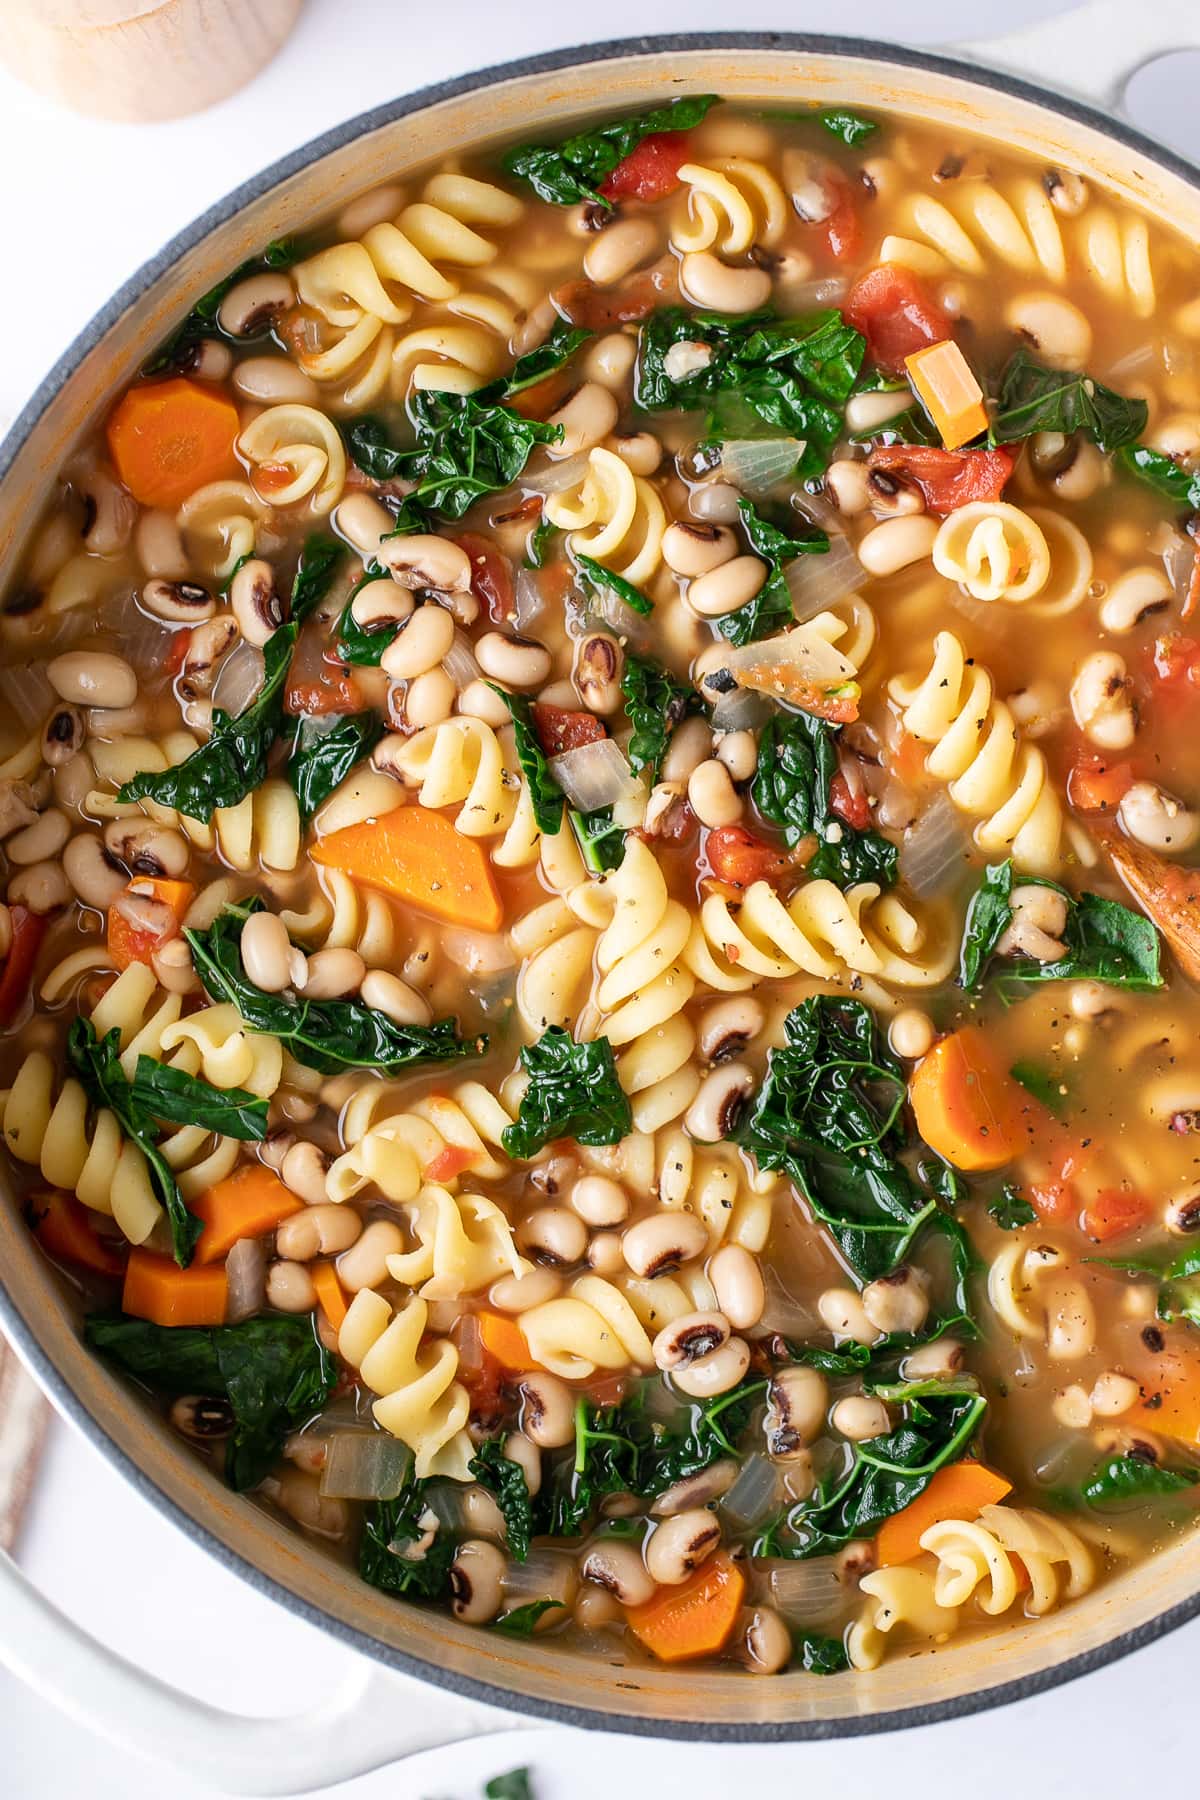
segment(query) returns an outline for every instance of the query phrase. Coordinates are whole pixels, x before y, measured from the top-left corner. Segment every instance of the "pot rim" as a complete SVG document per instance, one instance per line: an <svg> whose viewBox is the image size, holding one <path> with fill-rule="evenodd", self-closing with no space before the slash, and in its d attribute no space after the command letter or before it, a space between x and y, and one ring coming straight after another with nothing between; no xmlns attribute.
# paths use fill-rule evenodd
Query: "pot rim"
<svg viewBox="0 0 1200 1800"><path fill-rule="evenodd" d="M430 84L331 126L240 184L202 212L141 265L94 315L46 373L0 443L0 482L63 384L127 311L186 253L267 193L314 162L369 133L447 100L510 80L641 55L708 50L747 50L877 61L945 76L1031 103L1089 128L1200 188L1200 168L1185 157L1087 102L972 62L865 38L814 33L750 31L669 33L609 40L543 52ZM1048 1691L1143 1648L1200 1615L1200 1587L1190 1597L1102 1644L1044 1669L967 1694L902 1708L837 1718L726 1723L661 1719L539 1699L473 1676L456 1674L346 1624L271 1577L175 1504L90 1412L36 1339L0 1281L0 1324L56 1407L133 1487L195 1543L255 1590L372 1661L483 1704L577 1728L703 1742L795 1742L877 1735L963 1717Z"/></svg>

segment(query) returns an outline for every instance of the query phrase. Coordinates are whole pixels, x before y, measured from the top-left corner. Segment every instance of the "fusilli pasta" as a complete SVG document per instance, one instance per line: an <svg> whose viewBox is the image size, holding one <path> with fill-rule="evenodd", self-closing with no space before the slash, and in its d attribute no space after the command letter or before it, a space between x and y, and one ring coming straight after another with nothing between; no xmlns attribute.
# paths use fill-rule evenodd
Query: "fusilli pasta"
<svg viewBox="0 0 1200 1800"><path fill-rule="evenodd" d="M436 1338L423 1343L428 1317L427 1302L415 1296L394 1313L387 1300L368 1288L355 1295L339 1331L338 1351L378 1396L372 1410L380 1426L408 1445L414 1452L414 1474L420 1479L436 1475L464 1481L469 1479L469 1463L475 1451L465 1429L470 1407L468 1392L456 1379L458 1354L448 1339Z"/></svg>
<svg viewBox="0 0 1200 1800"><path fill-rule="evenodd" d="M1064 1523L1037 1509L985 1504L977 1521L950 1519L932 1525L921 1535L921 1547L938 1559L933 1591L940 1606L958 1608L974 1597L985 1614L996 1615L1008 1611L1023 1588L1017 1564L1030 1581L1025 1607L1032 1616L1043 1616L1063 1600L1077 1598L1089 1590L1095 1579L1095 1561L1086 1543Z"/></svg>
<svg viewBox="0 0 1200 1800"><path fill-rule="evenodd" d="M645 582L659 566L667 515L657 492L643 477L635 476L623 459L601 445L590 450L587 471L575 486L547 497L544 508L546 520L570 534L570 547L609 567L635 585Z"/></svg>

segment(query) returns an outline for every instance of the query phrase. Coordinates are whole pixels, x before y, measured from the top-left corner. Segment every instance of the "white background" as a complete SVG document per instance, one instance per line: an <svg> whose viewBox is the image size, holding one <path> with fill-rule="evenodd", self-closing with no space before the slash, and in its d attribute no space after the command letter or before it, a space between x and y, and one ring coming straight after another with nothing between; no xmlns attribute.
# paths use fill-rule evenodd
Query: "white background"
<svg viewBox="0 0 1200 1800"><path fill-rule="evenodd" d="M716 0L609 0L602 12L549 0L441 0L407 7L384 0L309 0L298 30L275 63L251 88L213 111L163 127L123 127L74 118L33 97L0 74L0 166L4 172L0 303L0 427L15 414L53 359L119 282L195 214L253 171L341 119L431 81L589 36L726 27L848 31L932 46L967 32L974 40L1066 9L1050 0L860 0L833 10L812 0L759 0L753 9L732 9ZM522 1761L534 1765L537 1800L607 1800L688 1791L779 1800L806 1791L846 1796L922 1794L924 1800L1009 1800L1020 1793L1095 1800L1153 1787L1190 1765L1200 1623L1074 1686L991 1714L919 1732L821 1745L715 1750L533 1728L436 1752L337 1789L348 1800L469 1800L488 1776ZM66 1427L56 1424L20 1555L37 1582L107 1642L193 1692L224 1706L268 1715L315 1704L345 1667L347 1652L220 1570L142 1500ZM200 1768L161 1770L108 1749L0 1672L0 1792L9 1800L189 1800L210 1793ZM1131 95L1136 119L1200 160L1196 57L1179 57L1142 74Z"/></svg>

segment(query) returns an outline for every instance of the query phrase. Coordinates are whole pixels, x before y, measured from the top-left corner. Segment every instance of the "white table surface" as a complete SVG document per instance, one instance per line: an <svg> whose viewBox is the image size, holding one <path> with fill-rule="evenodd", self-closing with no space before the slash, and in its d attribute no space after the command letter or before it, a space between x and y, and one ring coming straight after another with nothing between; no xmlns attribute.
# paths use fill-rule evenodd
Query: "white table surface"
<svg viewBox="0 0 1200 1800"><path fill-rule="evenodd" d="M483 0L442 0L430 7L394 5L391 0L310 0L297 32L272 67L249 89L213 111L169 125L133 128L77 119L28 94L0 72L0 167L4 167L4 280L0 282L0 425L5 424L93 309L179 226L251 172L343 118L425 83L587 36L732 26L847 31L890 38L928 45L967 31L974 40L1066 9L1052 0L866 0L835 10L811 0L762 0L748 13L707 0L611 0L602 13L539 0L514 7ZM800 1792L922 1794L925 1800L957 1800L967 1785L973 1800L1011 1800L1015 1793L1095 1800L1152 1787L1187 1767L1200 1622L1114 1667L1032 1701L930 1730L820 1745L715 1749L537 1728L445 1749L338 1788L345 1800L468 1800L499 1769L530 1762L538 1800L608 1800L693 1791L777 1800ZM345 1666L346 1651L222 1571L137 1495L70 1428L56 1423L19 1554L34 1579L75 1617L114 1647L214 1703L263 1715L289 1712L318 1697ZM0 1793L10 1800L196 1800L211 1792L198 1768L163 1771L107 1748L0 1672ZM1140 76L1133 99L1138 121L1200 159L1200 121L1194 109L1199 57L1172 58Z"/></svg>

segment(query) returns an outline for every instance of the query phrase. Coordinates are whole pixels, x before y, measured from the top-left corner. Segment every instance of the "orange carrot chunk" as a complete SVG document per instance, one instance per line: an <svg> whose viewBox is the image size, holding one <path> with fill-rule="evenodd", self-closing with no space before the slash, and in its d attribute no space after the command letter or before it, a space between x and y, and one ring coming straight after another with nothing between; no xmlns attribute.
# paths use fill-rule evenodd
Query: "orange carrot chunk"
<svg viewBox="0 0 1200 1800"><path fill-rule="evenodd" d="M227 1299L227 1282L224 1265L180 1269L172 1259L134 1248L127 1263L121 1308L127 1315L145 1319L161 1326L219 1326L225 1322Z"/></svg>
<svg viewBox="0 0 1200 1800"><path fill-rule="evenodd" d="M879 1566L892 1566L913 1560L921 1554L920 1537L933 1525L947 1519L975 1520L984 1505L997 1503L1011 1491L1011 1482L979 1462L963 1461L938 1470L924 1491L906 1507L885 1521L876 1536L876 1555Z"/></svg>
<svg viewBox="0 0 1200 1800"><path fill-rule="evenodd" d="M277 1175L263 1164L246 1163L191 1201L191 1211L206 1224L196 1246L195 1263L202 1265L221 1261L239 1239L258 1237L274 1229L283 1219L304 1208L304 1203L286 1187Z"/></svg>
<svg viewBox="0 0 1200 1800"><path fill-rule="evenodd" d="M458 925L489 932L497 931L503 921L503 907L486 852L477 841L460 835L452 821L441 814L415 806L404 806L379 819L347 827L321 840L310 852L314 863L337 868L354 880L381 889L432 916Z"/></svg>
<svg viewBox="0 0 1200 1800"><path fill-rule="evenodd" d="M123 970L134 962L149 963L164 941L179 934L183 919L197 890L192 883L179 880L138 876L129 882L125 891L107 910L107 945L117 969ZM158 903L157 907L146 909L147 921L140 924L124 910L121 903L127 896Z"/></svg>
<svg viewBox="0 0 1200 1800"><path fill-rule="evenodd" d="M946 450L954 450L988 430L988 420L979 383L957 344L949 338L905 357L905 364L912 386L928 411Z"/></svg>
<svg viewBox="0 0 1200 1800"><path fill-rule="evenodd" d="M133 497L143 505L174 510L197 488L238 472L234 446L240 425L236 407L214 388L179 378L134 387L125 393L106 424L108 443L118 475Z"/></svg>
<svg viewBox="0 0 1200 1800"><path fill-rule="evenodd" d="M977 1027L965 1027L940 1040L918 1065L910 1082L910 1098L920 1135L929 1147L960 1169L973 1172L1003 1167L1023 1148L1021 1120L1027 1098L1012 1078L996 1066L982 1034Z"/></svg>
<svg viewBox="0 0 1200 1800"><path fill-rule="evenodd" d="M340 1331L348 1310L345 1294L333 1262L322 1260L310 1265L310 1274L321 1308L334 1331Z"/></svg>
<svg viewBox="0 0 1200 1800"><path fill-rule="evenodd" d="M516 1320L494 1312L482 1311L477 1315L483 1347L507 1372L520 1372L538 1368L538 1364L531 1354L525 1336Z"/></svg>
<svg viewBox="0 0 1200 1800"><path fill-rule="evenodd" d="M681 1585L664 1587L648 1603L626 1609L626 1621L636 1637L659 1660L670 1664L716 1653L729 1637L737 1618L745 1590L745 1578L740 1568L727 1553L715 1553Z"/></svg>
<svg viewBox="0 0 1200 1800"><path fill-rule="evenodd" d="M28 1216L38 1242L52 1259L112 1277L122 1276L124 1266L122 1260L96 1235L89 1212L75 1197L58 1189L33 1193L28 1204Z"/></svg>
<svg viewBox="0 0 1200 1800"><path fill-rule="evenodd" d="M1098 1243L1104 1243L1139 1229L1148 1222L1152 1210L1147 1200L1140 1194L1115 1188L1100 1190L1084 1208L1080 1222L1084 1235Z"/></svg>

